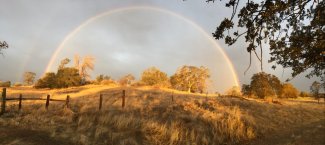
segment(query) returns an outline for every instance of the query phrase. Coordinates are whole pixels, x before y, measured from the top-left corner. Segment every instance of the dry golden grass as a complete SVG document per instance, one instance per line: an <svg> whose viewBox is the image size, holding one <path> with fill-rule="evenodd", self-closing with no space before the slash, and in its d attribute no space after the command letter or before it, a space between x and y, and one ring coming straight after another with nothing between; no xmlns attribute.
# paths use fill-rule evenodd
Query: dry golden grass
<svg viewBox="0 0 325 145"><path fill-rule="evenodd" d="M324 114L325 106L320 104L308 102L294 102L291 100L281 100L282 105L252 99L250 100L234 98L208 96L175 91L167 89L156 89L148 87L134 88L124 88L108 86L99 86L93 85L66 89L52 90L35 90L30 88L8 89L8 96L15 96L20 93L27 94L33 96L47 94L49 91L55 98L64 98L68 92L71 96L71 108L65 108L63 103L50 103L49 110L45 110L44 101L32 102L23 102L23 109L18 113L16 103L10 103L8 109L10 111L0 118L0 126L10 126L44 131L48 133L54 138L60 138L68 140L76 144L121 144L125 145L158 144L196 144L200 145L217 144L241 144L261 138L266 135L280 130L292 128L320 120L325 118ZM122 110L121 103L122 89L126 89L126 107ZM98 111L99 93L104 94L102 111ZM174 101L170 98L173 93Z"/></svg>

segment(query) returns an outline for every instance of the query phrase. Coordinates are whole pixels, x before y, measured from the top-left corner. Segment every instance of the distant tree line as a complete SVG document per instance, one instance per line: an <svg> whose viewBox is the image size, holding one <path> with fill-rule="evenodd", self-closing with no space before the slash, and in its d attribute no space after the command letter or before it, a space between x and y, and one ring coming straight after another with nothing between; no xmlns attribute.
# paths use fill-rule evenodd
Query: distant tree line
<svg viewBox="0 0 325 145"><path fill-rule="evenodd" d="M136 81L134 76L132 74L128 74L115 81L109 76L101 74L102 75L97 76L95 80L90 80L89 70L94 70L94 59L91 57L85 57L83 62L81 63L82 59L78 56L75 56L74 62L74 67L67 67L71 60L67 58L62 60L60 64L56 73L52 72L46 73L42 78L38 80L34 86L36 88L65 88L74 86L78 86L88 84L109 85L132 86L152 86L158 88L171 88L183 91L193 92L199 92L201 93L207 91L207 83L206 83L210 76L208 68L204 67L188 66L185 65L178 69L174 75L168 77L167 73L163 72L155 67L151 67L147 69L142 72L140 80ZM24 76L26 84L31 84L35 76L36 75L30 72L26 72Z"/></svg>
<svg viewBox="0 0 325 145"><path fill-rule="evenodd" d="M150 67L142 72L140 79L136 81L134 76L131 74L121 77L118 81L113 81L109 76L99 75L96 79L95 84L103 84L104 81L106 85L107 84L125 86L152 86L158 88L171 88L182 91L201 93L206 91L207 87L206 83L210 76L209 74L209 70L203 66L199 67L193 66L188 66L184 65L176 71L175 75L168 77L167 73L163 72L156 67Z"/></svg>
<svg viewBox="0 0 325 145"><path fill-rule="evenodd" d="M322 88L322 86L325 86L324 83L322 84L316 81L312 83L310 90L311 90L311 94L303 91L299 93L299 92L292 84L288 83L283 83L275 76L264 72L260 72L260 73L255 74L252 76L250 84L243 84L242 87L242 94L248 96L255 96L259 98L264 99L265 97L288 98L297 98L298 96L305 97L312 97L312 96L319 100L320 97L319 93ZM324 87L323 87L324 91L325 91Z"/></svg>

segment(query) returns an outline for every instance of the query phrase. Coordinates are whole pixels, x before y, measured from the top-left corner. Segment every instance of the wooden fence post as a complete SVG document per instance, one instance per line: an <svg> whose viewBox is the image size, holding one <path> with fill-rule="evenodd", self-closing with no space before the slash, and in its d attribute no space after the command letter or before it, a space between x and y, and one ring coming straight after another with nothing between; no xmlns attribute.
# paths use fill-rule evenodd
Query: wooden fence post
<svg viewBox="0 0 325 145"><path fill-rule="evenodd" d="M50 95L48 93L46 101L46 106L45 106L47 110L50 102Z"/></svg>
<svg viewBox="0 0 325 145"><path fill-rule="evenodd" d="M102 94L100 94L99 103L99 110L101 110L102 106Z"/></svg>
<svg viewBox="0 0 325 145"><path fill-rule="evenodd" d="M123 91L122 98L122 108L124 108L125 104L125 97L126 93L124 89Z"/></svg>
<svg viewBox="0 0 325 145"><path fill-rule="evenodd" d="M22 94L20 94L19 97L19 112L21 110L22 106Z"/></svg>
<svg viewBox="0 0 325 145"><path fill-rule="evenodd" d="M206 92L206 101L208 101L208 92Z"/></svg>
<svg viewBox="0 0 325 145"><path fill-rule="evenodd" d="M70 108L70 104L69 106L70 101L70 97L71 96L67 95L66 102L66 107L69 108Z"/></svg>
<svg viewBox="0 0 325 145"><path fill-rule="evenodd" d="M174 96L173 98L174 92L172 92L172 96L171 97L173 103L174 101Z"/></svg>
<svg viewBox="0 0 325 145"><path fill-rule="evenodd" d="M6 103L6 88L3 88L2 95L2 100L1 111L0 115L4 114L5 113Z"/></svg>

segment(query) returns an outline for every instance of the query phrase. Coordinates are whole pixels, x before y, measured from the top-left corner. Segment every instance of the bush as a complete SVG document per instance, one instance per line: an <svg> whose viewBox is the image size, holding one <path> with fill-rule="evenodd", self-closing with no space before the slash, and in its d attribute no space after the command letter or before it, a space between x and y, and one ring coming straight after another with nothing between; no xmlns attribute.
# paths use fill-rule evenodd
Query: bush
<svg viewBox="0 0 325 145"><path fill-rule="evenodd" d="M312 95L310 93L302 91L300 94L300 97L312 97Z"/></svg>
<svg viewBox="0 0 325 145"><path fill-rule="evenodd" d="M59 88L65 88L75 86L80 86L81 84L81 80L82 80L79 74L79 73L78 69L74 68L71 68L67 67L65 68L59 69L56 75L56 80L57 84L56 87Z"/></svg>
<svg viewBox="0 0 325 145"><path fill-rule="evenodd" d="M263 99L267 96L279 96L281 92L282 86L280 81L276 76L263 72L259 72L261 73L254 74L251 79L250 88L250 89L254 95L259 96L257 97Z"/></svg>
<svg viewBox="0 0 325 145"><path fill-rule="evenodd" d="M12 86L17 87L19 87L23 85L21 84L23 83L17 82Z"/></svg>
<svg viewBox="0 0 325 145"><path fill-rule="evenodd" d="M147 85L144 83L145 82L139 81L134 83L130 86L139 87Z"/></svg>
<svg viewBox="0 0 325 145"><path fill-rule="evenodd" d="M227 95L236 97L241 96L241 89L237 86L233 86L233 87L226 91L226 93Z"/></svg>
<svg viewBox="0 0 325 145"><path fill-rule="evenodd" d="M115 81L111 80L102 80L100 84L103 85L117 85L117 83Z"/></svg>
<svg viewBox="0 0 325 145"><path fill-rule="evenodd" d="M11 87L11 82L9 81L5 81L7 82L0 82L0 87Z"/></svg>
<svg viewBox="0 0 325 145"><path fill-rule="evenodd" d="M102 81L107 80L111 80L111 77L107 75L102 75L102 74L96 77L96 81L92 83L95 84L101 84Z"/></svg>
<svg viewBox="0 0 325 145"><path fill-rule="evenodd" d="M146 84L144 85L152 86L159 85L163 86L168 83L169 79L168 80L167 74L159 70L159 69L155 67L151 67L147 69L142 73L141 78L142 83Z"/></svg>
<svg viewBox="0 0 325 145"><path fill-rule="evenodd" d="M283 98L297 98L299 94L298 90L291 84L287 83L285 84L283 84L281 96Z"/></svg>
<svg viewBox="0 0 325 145"><path fill-rule="evenodd" d="M75 86L80 86L81 84L81 78L79 74L77 69L73 68L71 68L65 67L67 68L63 68L59 69L57 74L53 73L54 72L46 73L46 74L43 78L39 79L34 87L37 88L51 88L49 89L56 88L65 88Z"/></svg>
<svg viewBox="0 0 325 145"><path fill-rule="evenodd" d="M49 89L55 88L57 83L56 81L56 77L55 73L51 72L47 73L46 72L45 76L37 81L34 87L37 88L51 88Z"/></svg>

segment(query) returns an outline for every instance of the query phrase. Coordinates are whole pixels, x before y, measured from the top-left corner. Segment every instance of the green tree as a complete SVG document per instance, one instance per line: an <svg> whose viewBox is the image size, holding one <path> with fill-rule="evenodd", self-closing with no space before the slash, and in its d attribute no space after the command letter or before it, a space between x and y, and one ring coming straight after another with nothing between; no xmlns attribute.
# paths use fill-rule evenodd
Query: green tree
<svg viewBox="0 0 325 145"><path fill-rule="evenodd" d="M34 82L36 74L33 72L25 72L23 76L23 82L27 85L32 85Z"/></svg>
<svg viewBox="0 0 325 145"><path fill-rule="evenodd" d="M173 88L179 90L191 92L204 92L207 88L206 82L210 76L208 68L201 66L202 67L190 66L184 66L177 70L177 71L172 77L171 75L170 81Z"/></svg>
<svg viewBox="0 0 325 145"><path fill-rule="evenodd" d="M310 89L311 92L314 98L318 100L319 103L320 95L320 91L321 85L318 81L314 81L311 86Z"/></svg>
<svg viewBox="0 0 325 145"><path fill-rule="evenodd" d="M276 76L268 74L264 72L259 72L261 73L254 74L251 79L251 84L250 84L252 92L253 93L260 98L264 98L267 96L272 96L277 95L279 96L281 91L279 86L281 86L281 83Z"/></svg>
<svg viewBox="0 0 325 145"><path fill-rule="evenodd" d="M284 83L286 84L283 84L281 96L283 98L297 98L299 94L299 92L293 85L289 83Z"/></svg>
<svg viewBox="0 0 325 145"><path fill-rule="evenodd" d="M159 70L159 69L155 67L151 67L143 71L142 75L141 76L141 82L145 85L156 86L160 86L164 87L167 86L168 82L168 78L167 74Z"/></svg>
<svg viewBox="0 0 325 145"><path fill-rule="evenodd" d="M312 70L306 77L316 76L320 76L324 74L325 66L324 55L325 57L325 33L324 29L325 21L325 2L322 0L301 0L297 1L293 0L259 0L261 1L248 0L244 3L240 4L240 0L226 0L226 7L232 8L232 13L230 17L223 20L218 26L213 34L216 39L224 39L226 44L233 45L240 37L244 36L245 40L249 44L247 48L248 53L255 54L260 61L262 66L262 50L269 47L263 47L263 45L269 45L271 56L269 62L275 62L285 68L293 68L292 77L294 77L308 69ZM214 1L216 0L207 0L207 2ZM237 14L238 19L234 19ZM256 51L260 49L260 54ZM237 23L236 28L234 23Z"/></svg>
<svg viewBox="0 0 325 145"><path fill-rule="evenodd" d="M80 86L81 84L81 78L77 69L76 68L68 67L64 67L66 68L59 69L56 75L57 87L60 88L65 88L73 86Z"/></svg>
<svg viewBox="0 0 325 145"><path fill-rule="evenodd" d="M49 72L45 74L45 76L38 80L34 86L36 88L48 88L53 89L51 88L56 88L57 86L56 74L53 72Z"/></svg>

